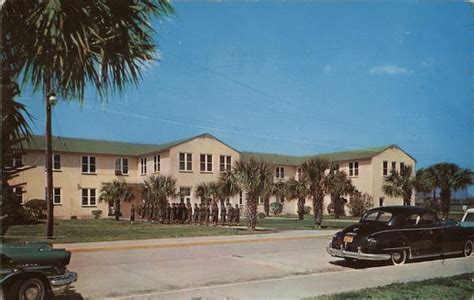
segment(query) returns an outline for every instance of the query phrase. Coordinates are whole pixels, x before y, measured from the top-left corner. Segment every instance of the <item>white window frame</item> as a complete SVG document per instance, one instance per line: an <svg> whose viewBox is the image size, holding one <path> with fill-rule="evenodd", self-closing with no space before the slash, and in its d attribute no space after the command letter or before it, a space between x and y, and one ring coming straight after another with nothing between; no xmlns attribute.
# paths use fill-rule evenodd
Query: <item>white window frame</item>
<svg viewBox="0 0 474 300"><path fill-rule="evenodd" d="M97 190L94 188L82 188L81 191L81 207L96 207L97 205ZM84 204L84 197L86 197L87 204ZM92 201L90 200L94 199L94 204L91 204ZM88 191L86 193L86 195L84 195L84 191ZM92 195L91 191L94 191L93 196Z"/></svg>
<svg viewBox="0 0 474 300"><path fill-rule="evenodd" d="M156 173L160 172L161 168L161 158L159 154L155 155L154 156L154 173Z"/></svg>
<svg viewBox="0 0 474 300"><path fill-rule="evenodd" d="M219 162L219 169L221 173L226 172L224 171L229 171L231 170L232 162L232 156L228 155L220 155Z"/></svg>
<svg viewBox="0 0 474 300"><path fill-rule="evenodd" d="M354 162L349 162L349 176L352 177L358 177L359 175L359 162L357 161L352 161Z"/></svg>
<svg viewBox="0 0 474 300"><path fill-rule="evenodd" d="M140 160L140 175L146 175L147 171L147 157L141 157Z"/></svg>
<svg viewBox="0 0 474 300"><path fill-rule="evenodd" d="M22 167L23 165L23 156L20 152L20 154L14 154L14 156L12 158L12 167Z"/></svg>
<svg viewBox="0 0 474 300"><path fill-rule="evenodd" d="M383 176L388 176L388 161L383 161L382 164Z"/></svg>
<svg viewBox="0 0 474 300"><path fill-rule="evenodd" d="M399 162L399 169L401 172L403 166L404 167L405 167L405 163L403 162Z"/></svg>
<svg viewBox="0 0 474 300"><path fill-rule="evenodd" d="M285 171L284 167L279 166L275 168L275 178L278 179L284 179L285 177Z"/></svg>
<svg viewBox="0 0 474 300"><path fill-rule="evenodd" d="M390 173L396 173L397 171L396 167L397 163L396 161L392 161L391 164Z"/></svg>
<svg viewBox="0 0 474 300"><path fill-rule="evenodd" d="M96 174L97 168L97 159L95 156L87 155L82 155L81 158L81 172L84 174ZM84 158L87 158L87 162L85 164L84 162ZM91 158L95 159L93 164L91 162ZM86 171L84 171L84 166L87 166ZM92 168L93 165L93 171L92 170L91 166Z"/></svg>
<svg viewBox="0 0 474 300"><path fill-rule="evenodd" d="M115 160L115 174L118 175L128 175L129 173L129 162L128 158L118 157ZM125 167L126 165L126 169ZM125 162L127 163L124 163Z"/></svg>
<svg viewBox="0 0 474 300"><path fill-rule="evenodd" d="M62 166L61 161L61 155L56 153L52 155L52 167L53 171L60 171ZM58 168L56 168L56 163L60 164Z"/></svg>
<svg viewBox="0 0 474 300"><path fill-rule="evenodd" d="M62 205L62 188L60 187L53 187L53 204L56 205ZM45 199L47 202L48 198L48 190L46 186L45 188ZM59 201L56 200L58 199Z"/></svg>
<svg viewBox="0 0 474 300"><path fill-rule="evenodd" d="M191 201L192 188L190 187L180 187L179 189L180 195L180 199L185 201L184 202L186 203ZM185 190L188 190L189 192L189 194L187 195L183 195L182 192L183 191Z"/></svg>
<svg viewBox="0 0 474 300"><path fill-rule="evenodd" d="M15 198L20 200L20 204L24 204L23 192L23 188L20 186L16 187L14 187L12 188L12 192Z"/></svg>
<svg viewBox="0 0 474 300"><path fill-rule="evenodd" d="M299 180L300 182L303 178L303 169L302 167L298 167L297 170L296 174L298 182Z"/></svg>
<svg viewBox="0 0 474 300"><path fill-rule="evenodd" d="M239 205L243 205L243 193L241 190L239 193Z"/></svg>
<svg viewBox="0 0 474 300"><path fill-rule="evenodd" d="M203 172L208 173L212 173L213 171L213 155L211 154L200 154L200 171Z"/></svg>
<svg viewBox="0 0 474 300"><path fill-rule="evenodd" d="M178 167L179 171L190 172L192 171L192 153L183 152L179 152L178 157ZM181 163L183 163L184 168L182 168ZM183 156L183 161L181 158L182 154Z"/></svg>

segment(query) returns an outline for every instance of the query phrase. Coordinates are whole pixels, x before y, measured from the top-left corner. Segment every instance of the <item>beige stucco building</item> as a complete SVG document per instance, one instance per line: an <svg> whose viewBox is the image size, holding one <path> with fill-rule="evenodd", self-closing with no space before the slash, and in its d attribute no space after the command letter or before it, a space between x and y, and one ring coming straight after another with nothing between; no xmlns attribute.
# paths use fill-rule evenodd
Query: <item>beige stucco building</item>
<svg viewBox="0 0 474 300"><path fill-rule="evenodd" d="M264 153L240 152L210 134L203 134L190 138L159 145L145 144L135 144L118 142L58 137L53 138L53 177L54 187L55 217L68 218L75 216L80 218L91 217L91 210L101 209L106 216L109 211L109 204L99 201L100 188L105 184L117 179L137 186L153 174L168 174L177 179L177 187L185 199L195 203L200 201L196 195L195 187L202 182L217 181L222 170L228 169L235 160L252 157L264 160L275 165L275 180L286 180L292 177L298 178L298 168L301 163L312 156L292 156ZM384 177L393 169L399 170L401 164L410 165L415 169L415 160L396 145L378 147L317 155L338 162L339 168L348 174L358 191L370 194L374 200L374 206L387 205L403 205L402 198L390 198L384 195L382 189ZM14 163L32 167L22 172L12 180L12 184L24 183L23 187L16 190L18 196L25 202L32 199L45 199L46 181L44 154L45 144L43 136L35 136L30 144L25 147L25 153L16 159ZM245 192L230 198L231 204L245 205ZM296 213L296 201L284 203L284 213ZM134 202L139 204L144 196L136 190ZM130 204L125 204L121 210L127 215ZM328 196L324 205L330 204ZM181 199L170 199L172 203ZM269 203L276 201L273 196ZM263 211L263 201L259 209Z"/></svg>

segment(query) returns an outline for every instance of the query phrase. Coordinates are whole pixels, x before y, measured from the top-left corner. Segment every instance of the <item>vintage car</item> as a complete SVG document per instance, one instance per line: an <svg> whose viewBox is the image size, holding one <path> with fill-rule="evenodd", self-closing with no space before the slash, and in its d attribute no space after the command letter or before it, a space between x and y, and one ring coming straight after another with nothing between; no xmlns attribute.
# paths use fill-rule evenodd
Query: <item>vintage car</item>
<svg viewBox="0 0 474 300"><path fill-rule="evenodd" d="M2 299L14 300L19 299L37 300L46 299L63 294L69 288L70 284L77 280L77 274L73 272L69 272L66 267L70 261L71 253L63 249L55 249L48 243L40 242L42 243L2 243L0 250L2 261L0 276Z"/></svg>
<svg viewBox="0 0 474 300"><path fill-rule="evenodd" d="M344 258L351 263L362 260L375 261L388 261L395 265L399 265L413 259L454 255L470 256L473 251L474 229L459 226L454 222L441 222L436 213L428 209L410 206L386 206L372 209L363 214L359 222L335 234L327 250L331 256Z"/></svg>
<svg viewBox="0 0 474 300"><path fill-rule="evenodd" d="M474 208L471 208L466 210L460 222L460 226L467 227L474 227Z"/></svg>

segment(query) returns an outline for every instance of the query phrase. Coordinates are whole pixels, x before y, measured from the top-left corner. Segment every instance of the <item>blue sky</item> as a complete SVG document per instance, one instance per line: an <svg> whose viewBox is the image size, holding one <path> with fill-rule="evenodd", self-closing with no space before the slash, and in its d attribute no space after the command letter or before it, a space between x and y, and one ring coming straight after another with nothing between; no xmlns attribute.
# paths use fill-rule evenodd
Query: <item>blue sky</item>
<svg viewBox="0 0 474 300"><path fill-rule="evenodd" d="M144 79L138 88L130 87L122 95L113 95L104 104L91 89L82 106L75 101L62 101L54 108L53 135L150 143L159 143L209 132L238 149L301 155L396 143L415 157L419 167L442 161L454 162L464 167L474 168L474 106L473 102L474 38L472 9L468 3L434 1L387 3L366 2L352 3L318 1L264 2L179 2L174 4L177 13L169 19L154 22L162 60L146 70ZM41 97L25 89L20 100L27 104L35 117L34 133L44 134L44 109Z"/></svg>

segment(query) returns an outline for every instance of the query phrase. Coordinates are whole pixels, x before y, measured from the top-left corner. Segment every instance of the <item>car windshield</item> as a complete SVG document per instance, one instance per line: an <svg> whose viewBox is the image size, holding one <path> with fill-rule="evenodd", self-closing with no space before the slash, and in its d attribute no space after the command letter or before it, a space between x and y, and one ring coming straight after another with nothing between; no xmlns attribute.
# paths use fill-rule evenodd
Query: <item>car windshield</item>
<svg viewBox="0 0 474 300"><path fill-rule="evenodd" d="M363 221L378 222L386 223L387 222L392 218L392 213L384 211L371 211L362 216L361 220Z"/></svg>
<svg viewBox="0 0 474 300"><path fill-rule="evenodd" d="M474 213L467 213L465 217L464 222L474 222Z"/></svg>

